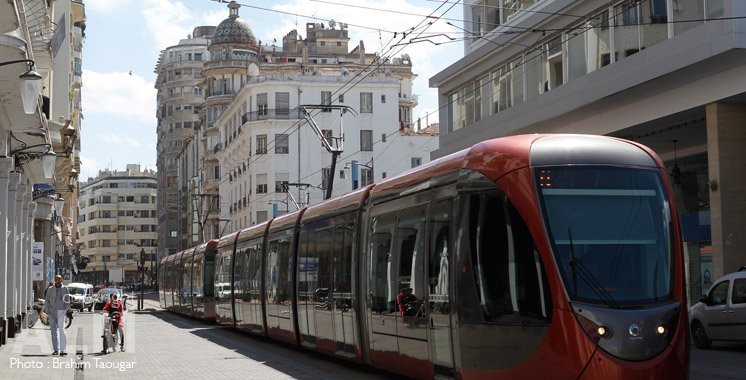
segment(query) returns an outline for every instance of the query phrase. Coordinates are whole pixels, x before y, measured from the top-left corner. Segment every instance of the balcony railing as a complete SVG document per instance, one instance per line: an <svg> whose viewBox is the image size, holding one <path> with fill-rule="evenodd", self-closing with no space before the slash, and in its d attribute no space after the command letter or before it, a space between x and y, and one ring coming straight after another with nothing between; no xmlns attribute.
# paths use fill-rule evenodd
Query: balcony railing
<svg viewBox="0 0 746 380"><path fill-rule="evenodd" d="M269 109L258 111L251 112L247 112L242 115L242 124L249 122L256 121L276 119L287 120L291 119L296 120L301 118L301 111L297 108L292 109Z"/></svg>

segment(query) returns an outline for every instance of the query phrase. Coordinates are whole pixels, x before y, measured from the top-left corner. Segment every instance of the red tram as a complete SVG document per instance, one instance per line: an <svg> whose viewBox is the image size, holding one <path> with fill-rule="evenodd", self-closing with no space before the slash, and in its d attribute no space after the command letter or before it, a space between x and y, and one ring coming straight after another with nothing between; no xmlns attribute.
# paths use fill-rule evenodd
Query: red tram
<svg viewBox="0 0 746 380"><path fill-rule="evenodd" d="M486 141L389 179L164 258L160 266L161 304L167 309L294 345L416 378L450 377L466 379L509 378L605 379L610 378L688 378L689 344L681 231L666 173L657 155L642 145L614 138L585 135L523 135Z"/></svg>

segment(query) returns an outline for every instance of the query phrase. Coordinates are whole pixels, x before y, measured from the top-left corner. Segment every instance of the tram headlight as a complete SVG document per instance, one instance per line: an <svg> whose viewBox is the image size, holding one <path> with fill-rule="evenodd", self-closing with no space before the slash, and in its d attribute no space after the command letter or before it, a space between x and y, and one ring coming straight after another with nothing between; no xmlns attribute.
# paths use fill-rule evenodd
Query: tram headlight
<svg viewBox="0 0 746 380"><path fill-rule="evenodd" d="M611 337L612 331L609 327L597 324L589 319L579 314L575 314L581 326L584 331L595 344L599 342L601 338L607 339Z"/></svg>
<svg viewBox="0 0 746 380"><path fill-rule="evenodd" d="M602 325L597 328L597 332L600 337L608 339L609 338L612 336L612 330L608 327Z"/></svg>
<svg viewBox="0 0 746 380"><path fill-rule="evenodd" d="M661 325L659 325L656 330L656 332L660 335L664 335L666 333L666 329L665 326Z"/></svg>

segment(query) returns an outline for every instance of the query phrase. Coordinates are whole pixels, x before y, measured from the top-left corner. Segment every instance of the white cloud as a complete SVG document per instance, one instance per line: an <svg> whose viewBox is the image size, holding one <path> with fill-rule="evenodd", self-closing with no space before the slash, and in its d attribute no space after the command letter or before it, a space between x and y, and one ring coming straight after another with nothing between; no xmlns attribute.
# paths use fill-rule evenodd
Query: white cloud
<svg viewBox="0 0 746 380"><path fill-rule="evenodd" d="M99 163L88 155L81 154L80 158L81 162L81 171L80 180L83 181L87 180L90 177L95 177L97 173L99 167Z"/></svg>
<svg viewBox="0 0 746 380"><path fill-rule="evenodd" d="M134 118L141 122L155 123L156 90L153 83L138 75L121 72L101 73L89 70L83 70L83 76L85 85L82 87L85 104L84 114L105 114L129 118Z"/></svg>
<svg viewBox="0 0 746 380"><path fill-rule="evenodd" d="M117 134L107 131L98 134L98 138L110 144L117 145L124 145L128 147L138 147L142 145L141 142L128 136L124 135Z"/></svg>
<svg viewBox="0 0 746 380"><path fill-rule="evenodd" d="M86 11L95 12L110 12L116 9L120 9L128 5L131 2L128 0L85 0Z"/></svg>

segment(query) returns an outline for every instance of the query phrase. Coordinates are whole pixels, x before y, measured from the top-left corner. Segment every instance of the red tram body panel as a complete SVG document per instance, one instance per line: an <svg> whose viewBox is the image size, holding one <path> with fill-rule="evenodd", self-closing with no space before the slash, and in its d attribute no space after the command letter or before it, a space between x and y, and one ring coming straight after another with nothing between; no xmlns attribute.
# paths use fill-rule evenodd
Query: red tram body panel
<svg viewBox="0 0 746 380"><path fill-rule="evenodd" d="M414 378L451 377L461 379L524 378L592 379L605 378L688 378L689 359L685 279L681 232L666 171L658 157L647 147L621 139L588 135L521 135L485 141L378 183L223 237L209 246L188 249L161 260L161 304L167 309L228 326L328 355L362 363ZM208 257L214 257L211 270Z"/></svg>

